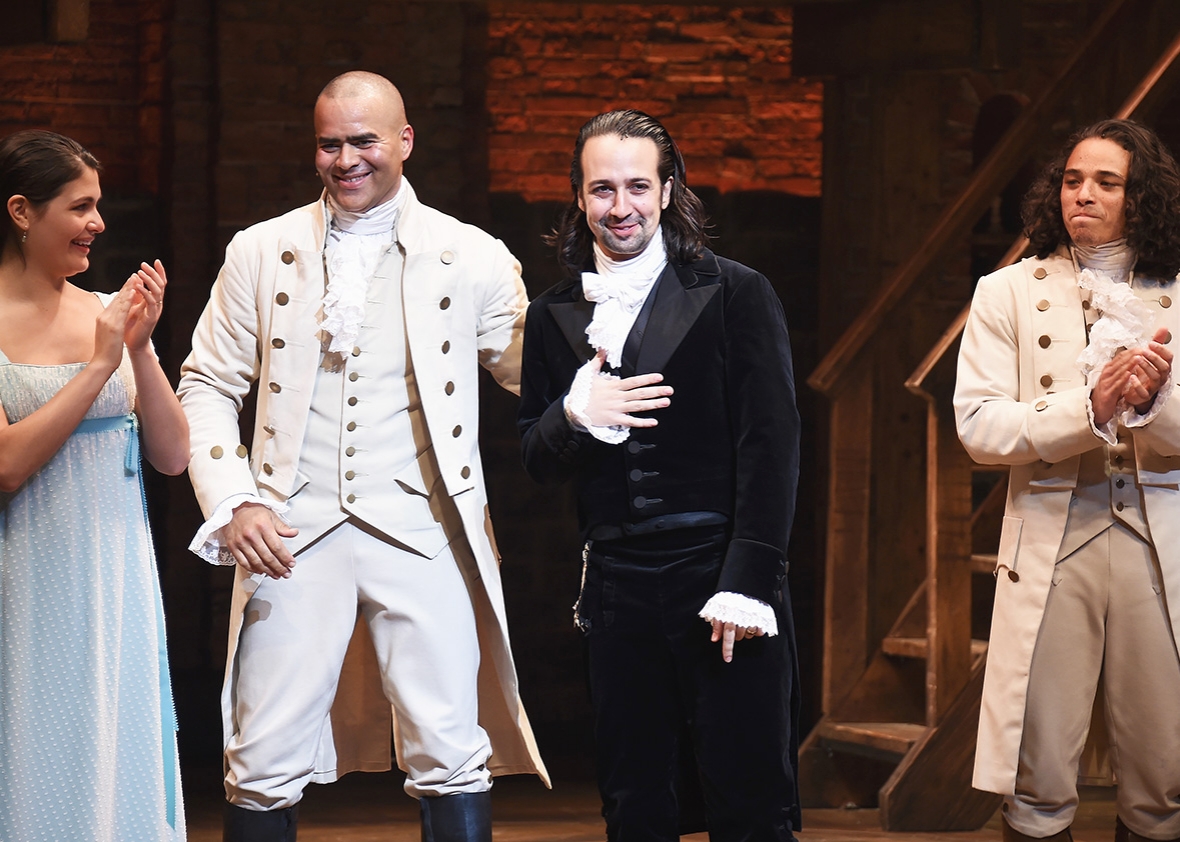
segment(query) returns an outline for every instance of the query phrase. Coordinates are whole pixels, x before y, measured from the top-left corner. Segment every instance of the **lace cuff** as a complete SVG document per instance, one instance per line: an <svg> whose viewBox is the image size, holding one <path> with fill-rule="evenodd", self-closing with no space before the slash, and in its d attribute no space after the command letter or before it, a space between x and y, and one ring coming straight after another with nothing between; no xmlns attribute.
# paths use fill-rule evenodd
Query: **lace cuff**
<svg viewBox="0 0 1180 842"><path fill-rule="evenodd" d="M629 438L630 428L619 426L595 426L584 412L589 402L592 379L595 375L595 367L591 361L584 364L578 371L571 385L563 405L566 415L574 428L589 433L597 439L609 444L618 444ZM607 377L616 376L598 372L598 376Z"/></svg>
<svg viewBox="0 0 1180 842"><path fill-rule="evenodd" d="M772 608L766 603L745 595L727 591L721 591L713 595L697 615L710 622L715 620L725 623L732 623L736 626L759 629L769 636L778 635L777 621Z"/></svg>
<svg viewBox="0 0 1180 842"><path fill-rule="evenodd" d="M1169 376L1160 387L1151 406L1145 414L1141 414L1132 406L1127 407L1120 415L1123 425L1128 428L1141 427L1151 422L1162 410L1166 402L1173 392L1175 383Z"/></svg>
<svg viewBox="0 0 1180 842"><path fill-rule="evenodd" d="M232 495L221 502L207 520L199 529L187 548L208 563L231 567L237 563L230 551L222 546L220 541L219 530L231 521L234 509L244 503L248 502L264 505L281 516L287 512L289 505L276 501L268 500L246 492Z"/></svg>

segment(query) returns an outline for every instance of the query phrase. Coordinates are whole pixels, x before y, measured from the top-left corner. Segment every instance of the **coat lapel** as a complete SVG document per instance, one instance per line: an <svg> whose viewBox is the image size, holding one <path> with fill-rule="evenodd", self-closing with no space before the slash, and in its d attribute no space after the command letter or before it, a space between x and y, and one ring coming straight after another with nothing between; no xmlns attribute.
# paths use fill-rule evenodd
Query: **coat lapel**
<svg viewBox="0 0 1180 842"><path fill-rule="evenodd" d="M549 309L571 348L582 363L589 361L594 355L594 348L590 345L585 332L593 317L594 303L585 299L580 283L572 288L572 301L552 304Z"/></svg>
<svg viewBox="0 0 1180 842"><path fill-rule="evenodd" d="M719 272L715 257L707 252L705 256L692 264L666 268L657 290L657 295L636 364L636 373L661 372L705 307L721 287L715 280Z"/></svg>

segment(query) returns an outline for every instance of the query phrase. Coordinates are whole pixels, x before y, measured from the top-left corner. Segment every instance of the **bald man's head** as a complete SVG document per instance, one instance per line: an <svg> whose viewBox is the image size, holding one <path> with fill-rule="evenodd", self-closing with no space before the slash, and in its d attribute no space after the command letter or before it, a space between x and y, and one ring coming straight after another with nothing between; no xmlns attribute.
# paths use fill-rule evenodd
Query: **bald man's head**
<svg viewBox="0 0 1180 842"><path fill-rule="evenodd" d="M413 130L406 120L403 100L396 87L382 76L364 71L351 71L335 78L326 85L316 102L314 122L317 141L316 168L328 193L338 206L352 212L368 211L394 197L400 187L403 162L408 158L413 146Z"/></svg>

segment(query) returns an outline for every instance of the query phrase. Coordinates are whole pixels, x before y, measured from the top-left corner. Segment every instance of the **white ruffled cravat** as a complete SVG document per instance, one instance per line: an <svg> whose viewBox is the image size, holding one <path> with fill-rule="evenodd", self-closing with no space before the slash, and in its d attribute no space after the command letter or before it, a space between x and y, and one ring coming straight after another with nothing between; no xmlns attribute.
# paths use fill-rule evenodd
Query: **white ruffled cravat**
<svg viewBox="0 0 1180 842"><path fill-rule="evenodd" d="M624 261L618 261L605 254L596 241L594 249L596 272L582 272L583 293L586 299L595 303L594 314L585 334L593 348L605 353L607 363L616 369L621 363L622 351L628 336L652 288L668 263L661 230L658 226L655 234L642 252ZM577 426L605 443L618 444L629 438L630 428L622 426L594 426L585 412L589 399L593 377L618 377L599 371L596 362L592 360L581 367L572 382L564 404L567 416Z"/></svg>
<svg viewBox="0 0 1180 842"><path fill-rule="evenodd" d="M339 207L329 195L328 202L332 218L327 247L327 262L328 285L324 297L320 327L330 337L329 352L348 353L355 345L365 313L365 300L369 282L386 247L393 241L397 223L408 191L403 184L393 198L366 212L354 213Z"/></svg>
<svg viewBox="0 0 1180 842"><path fill-rule="evenodd" d="M1127 282L1136 256L1126 245L1125 238L1095 247L1074 246L1073 251L1081 270L1078 276L1078 287L1091 293L1091 304L1100 316L1090 329L1088 345L1078 357L1078 366L1088 382L1122 349L1144 345L1150 340L1152 332L1152 314L1150 308L1136 297Z"/></svg>
<svg viewBox="0 0 1180 842"><path fill-rule="evenodd" d="M1127 245L1124 238L1094 247L1072 245L1072 251L1080 270L1078 274L1079 288L1090 293L1092 307L1100 315L1090 328L1088 344L1078 357L1077 364L1089 387L1093 388L1102 370L1122 349L1146 346L1153 336L1155 329L1154 315L1149 305L1135 295L1129 282L1136 255ZM1121 420L1126 424L1138 413L1121 401L1110 426ZM1157 410L1171 394L1173 383L1170 377L1163 382L1152 407ZM1113 435L1113 430L1100 431Z"/></svg>
<svg viewBox="0 0 1180 842"><path fill-rule="evenodd" d="M596 241L593 248L597 272L582 272L584 298L595 303L593 318L586 331L590 344L598 350L605 351L607 363L614 369L620 365L623 346L650 291L667 264L667 258L661 228L657 226L656 232L642 252L624 261L618 261L605 254Z"/></svg>

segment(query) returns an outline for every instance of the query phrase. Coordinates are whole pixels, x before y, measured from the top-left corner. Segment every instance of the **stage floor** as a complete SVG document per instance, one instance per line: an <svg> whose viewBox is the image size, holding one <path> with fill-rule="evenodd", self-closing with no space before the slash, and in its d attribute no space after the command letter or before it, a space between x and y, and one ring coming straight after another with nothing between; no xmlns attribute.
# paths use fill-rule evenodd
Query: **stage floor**
<svg viewBox="0 0 1180 842"><path fill-rule="evenodd" d="M299 842L419 842L417 803L403 793L400 774L351 774L332 785L309 785L301 806ZM588 781L558 779L552 792L530 777L498 778L494 791L494 842L603 842L605 835L596 788ZM994 842L1000 838L999 812L982 829L970 832L918 833L887 833L881 830L876 809L853 810L804 810L805 829L798 834L801 842L896 842L913 839L923 842ZM221 794L216 769L203 772L191 770L185 780L189 842L220 842ZM1073 830L1075 842L1113 842L1115 814L1112 788L1085 788ZM683 837L686 842L708 842L706 833Z"/></svg>

